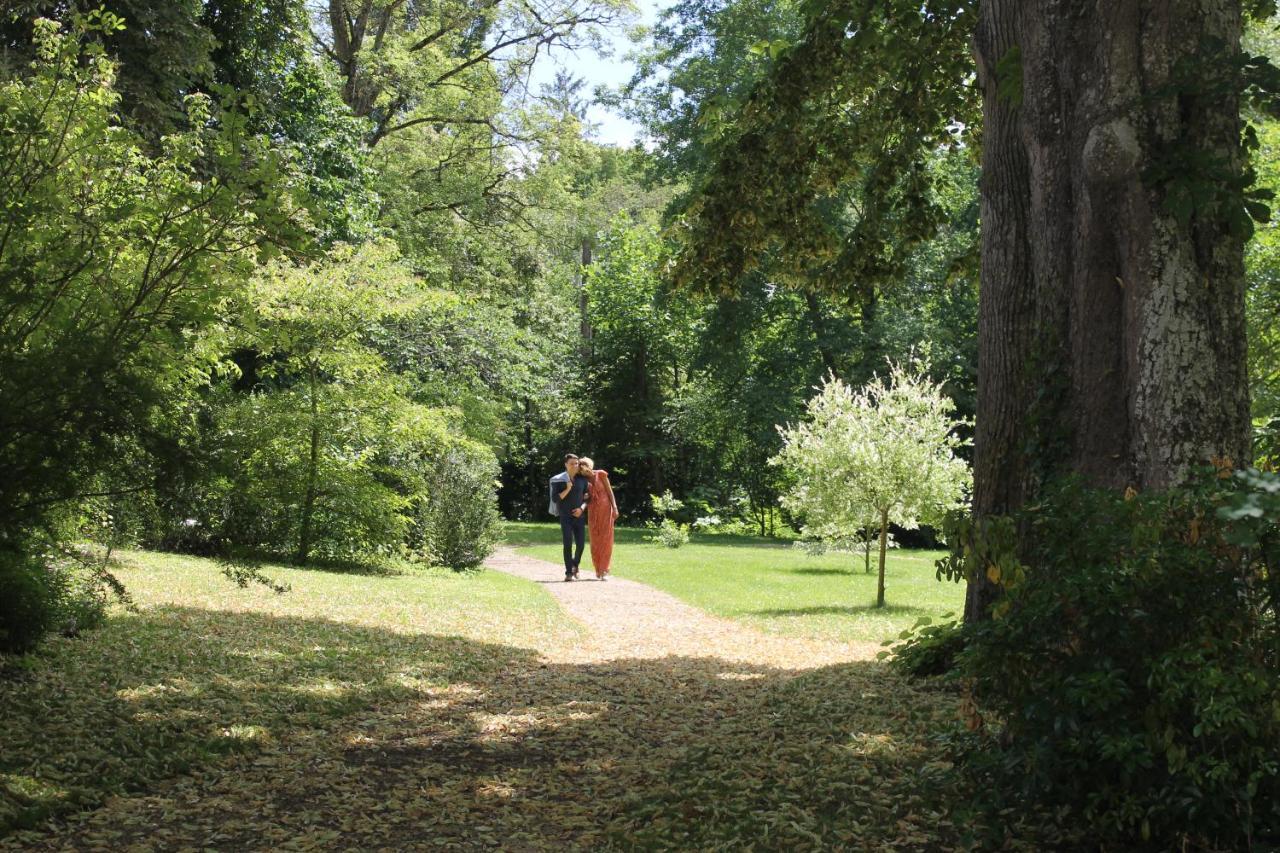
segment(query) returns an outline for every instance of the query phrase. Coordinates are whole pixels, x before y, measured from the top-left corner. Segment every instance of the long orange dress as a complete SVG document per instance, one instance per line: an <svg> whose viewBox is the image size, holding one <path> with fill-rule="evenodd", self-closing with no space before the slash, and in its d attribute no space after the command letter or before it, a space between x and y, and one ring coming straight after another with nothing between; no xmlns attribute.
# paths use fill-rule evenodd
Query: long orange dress
<svg viewBox="0 0 1280 853"><path fill-rule="evenodd" d="M607 471L596 470L592 481L588 506L588 527L590 535L590 547L593 566L597 577L601 578L608 574L614 545L614 525L613 506Z"/></svg>

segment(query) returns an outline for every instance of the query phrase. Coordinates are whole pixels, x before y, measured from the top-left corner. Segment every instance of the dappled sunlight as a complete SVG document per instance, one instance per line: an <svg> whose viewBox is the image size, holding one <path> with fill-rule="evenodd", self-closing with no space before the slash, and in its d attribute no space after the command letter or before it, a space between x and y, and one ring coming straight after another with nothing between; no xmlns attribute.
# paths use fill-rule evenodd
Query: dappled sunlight
<svg viewBox="0 0 1280 853"><path fill-rule="evenodd" d="M748 681L760 679L764 677L763 673L755 672L726 672L717 673L717 678L730 681Z"/></svg>
<svg viewBox="0 0 1280 853"><path fill-rule="evenodd" d="M119 798L56 836L62 845L79 846L90 838L120 850L164 831L165 845L227 848L313 844L330 837L353 847L395 846L394 839L465 848L488 836L497 845L527 849L606 846L634 837L641 846L708 846L765 835L788 847L816 837L835 845L844 801L855 795L880 824L931 832L909 768L932 757L927 732L954 719L953 698L921 693L873 662L826 662L812 657L813 643L764 636L673 603L643 606L653 621L619 622L617 635L595 635L588 646L545 641L543 652L458 637L262 613L157 606L109 625L63 669L84 701L62 707L64 736L126 723L108 742L75 745L90 760L131 764L146 785L173 778L152 793ZM51 777L76 780L78 769L57 764L74 749L55 735L48 744L23 746ZM161 742L167 763L148 766L137 750ZM146 652L185 644L183 654L151 659ZM31 716L40 706L10 703L6 710ZM854 654L850 647L822 645L823 654ZM29 835L21 843L38 848L50 836ZM58 685L32 684L31 698ZM584 585L563 594L597 595ZM620 597L626 584L600 588ZM188 766L211 769L180 776Z"/></svg>
<svg viewBox="0 0 1280 853"><path fill-rule="evenodd" d="M865 756L895 755L900 750L892 735L885 733L873 734L865 732L858 732L852 736L849 743L843 747L856 755Z"/></svg>

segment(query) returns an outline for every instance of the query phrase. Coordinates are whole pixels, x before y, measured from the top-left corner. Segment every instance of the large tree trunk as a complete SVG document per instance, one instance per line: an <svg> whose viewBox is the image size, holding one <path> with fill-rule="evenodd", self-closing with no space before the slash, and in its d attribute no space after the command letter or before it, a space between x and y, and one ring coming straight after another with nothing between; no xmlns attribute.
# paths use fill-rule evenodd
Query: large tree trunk
<svg viewBox="0 0 1280 853"><path fill-rule="evenodd" d="M986 0L974 43L984 99L978 421L976 426L974 511L979 517L1009 513L1034 497L1048 477L1074 471L1099 487L1163 488L1180 483L1196 465L1218 455L1242 462L1249 454L1241 236L1230 229L1227 210L1201 208L1179 218L1165 204L1175 180L1208 180L1181 168L1158 174L1150 168L1174 155L1203 152L1235 167L1240 159L1239 102L1220 91L1193 91L1216 58L1204 53L1211 41L1237 51L1242 27L1239 0L1149 0L1082 4L1048 0ZM983 577L970 584L965 619L983 619L997 591ZM1171 88L1177 63L1199 56L1204 66Z"/></svg>

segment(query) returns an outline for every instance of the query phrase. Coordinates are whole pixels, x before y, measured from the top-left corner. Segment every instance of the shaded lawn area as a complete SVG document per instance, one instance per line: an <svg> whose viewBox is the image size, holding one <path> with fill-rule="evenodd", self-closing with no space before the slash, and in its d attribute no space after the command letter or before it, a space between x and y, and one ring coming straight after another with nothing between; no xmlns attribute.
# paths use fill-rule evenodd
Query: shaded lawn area
<svg viewBox="0 0 1280 853"><path fill-rule="evenodd" d="M294 586L286 596L232 586L208 560L134 553L122 574L141 606L78 640L53 639L37 654L31 671L0 683L0 850L125 849L799 849L1045 849L1059 839L1018 815L985 822L957 810L967 800L936 737L955 729L957 696L933 685L904 681L879 662L852 662L800 672L706 655L577 662L575 646L583 637L538 585L497 574L350 575L269 567L266 572Z"/></svg>
<svg viewBox="0 0 1280 853"><path fill-rule="evenodd" d="M58 813L99 803L109 794L129 791L221 758L276 746L301 731L328 729L368 707L475 680L535 659L534 646L572 642L580 633L547 594L524 581L495 573L462 575L438 570L375 576L267 566L264 573L293 587L281 596L259 586L240 590L207 559L124 551L119 576L134 597L140 612L117 611L104 627L79 639L50 638L28 661L29 673L12 666L0 685L0 832Z"/></svg>
<svg viewBox="0 0 1280 853"><path fill-rule="evenodd" d="M872 574L865 574L861 555L831 554L814 557L788 545L746 536L695 535L689 545L675 550L646 540L649 530L621 527L616 531L613 573L653 585L711 613L745 622L762 630L780 634L833 640L878 642L895 637L921 617L937 619L962 610L965 589L959 584L937 581L934 564L942 551L890 550L886 563L886 608L876 609L876 563L873 555ZM506 541L525 554L561 565L562 557L558 524L512 522L507 525ZM583 573L590 571L589 547L583 562Z"/></svg>

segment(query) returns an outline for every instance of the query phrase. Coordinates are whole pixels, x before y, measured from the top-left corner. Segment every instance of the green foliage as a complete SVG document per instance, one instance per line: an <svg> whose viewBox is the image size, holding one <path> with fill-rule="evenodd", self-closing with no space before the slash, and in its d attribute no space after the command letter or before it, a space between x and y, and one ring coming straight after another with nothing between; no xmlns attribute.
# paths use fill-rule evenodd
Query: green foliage
<svg viewBox="0 0 1280 853"><path fill-rule="evenodd" d="M966 637L963 623L952 620L933 625L931 618L923 616L909 629L903 631L896 642L890 639L881 644L892 647L890 662L892 667L903 674L918 678L944 675L953 671L956 666L957 656L965 649ZM890 652L882 652L877 656L882 659L890 657Z"/></svg>
<svg viewBox="0 0 1280 853"><path fill-rule="evenodd" d="M774 461L793 475L782 504L802 520L807 535L837 544L866 536L874 528L881 538L880 561L882 575L888 523L908 529L939 521L965 498L971 481L968 465L955 454L964 441L957 435L958 422L950 415L955 405L926 377L924 368L907 369L895 365L888 380L877 378L857 392L836 378L829 378L809 404L807 421L792 427L780 427L784 446Z"/></svg>
<svg viewBox="0 0 1280 853"><path fill-rule="evenodd" d="M668 548L677 549L689 543L690 533L687 525L681 524L670 518L665 518L658 524L652 537L653 540Z"/></svg>
<svg viewBox="0 0 1280 853"><path fill-rule="evenodd" d="M21 654L34 648L44 634L54 626L57 613L56 595L50 586L48 573L41 559L23 549L0 548L0 653Z"/></svg>
<svg viewBox="0 0 1280 853"><path fill-rule="evenodd" d="M690 539L690 526L679 522L673 517L684 508L684 502L676 498L669 490L660 495L650 495L650 501L653 512L657 515L660 521L654 525L654 534L650 537L651 541L657 542L668 548L677 549L687 544Z"/></svg>
<svg viewBox="0 0 1280 853"><path fill-rule="evenodd" d="M976 706L969 724L982 732L987 713L997 737L980 736L968 761L984 802L996 809L1021 801L1068 810L1088 825L1093 842L1163 850L1187 844L1216 849L1232 849L1280 838L1280 625L1277 614L1280 538L1277 476L1248 471L1231 479L1224 470L1185 490L1123 496L1066 484L1024 512L1026 580L1007 590L1008 608L995 619L970 626L959 673L971 681Z"/></svg>
<svg viewBox="0 0 1280 853"><path fill-rule="evenodd" d="M419 287L390 244L371 241L358 247L338 244L320 261L302 266L283 260L265 268L254 282L249 309L241 319L240 342L257 353L260 389L231 403L220 415L219 429L234 467L227 495L235 520L229 535L237 542L280 551L287 542L297 560L304 562L315 552L327 558L345 558L398 550L406 535L409 509L420 494L420 476L409 460L423 458L447 430L443 416L407 400L369 340L384 321L408 314L431 295Z"/></svg>
<svg viewBox="0 0 1280 853"><path fill-rule="evenodd" d="M110 590L119 588L113 576L108 575L98 560L80 555L75 559L69 555L46 567L48 583L54 606L49 628L67 636L77 636L86 631L100 627L106 621Z"/></svg>
<svg viewBox="0 0 1280 853"><path fill-rule="evenodd" d="M242 117L216 110L207 97L187 98L189 130L170 134L152 154L135 135L117 125L113 66L98 43L79 46L85 30L113 33L122 25L116 17L94 14L65 36L49 20L36 22L36 57L27 75L0 82L0 194L5 210L5 235L0 248L0 426L7 438L0 452L0 535L43 522L59 502L77 496L110 463L120 435L149 435L166 400L202 378L211 354L198 345L202 333L240 289L267 233L284 242L292 232L284 177L278 158L263 140L245 136Z"/></svg>
<svg viewBox="0 0 1280 853"><path fill-rule="evenodd" d="M809 5L802 35L753 90L714 149L714 166L706 172L680 222L681 248L675 275L692 288L718 293L736 292L744 274L760 266L787 283L845 293L900 276L912 246L933 236L945 213L932 193L928 161L940 147L951 145L961 126L975 124L976 90L960 84L972 68L969 46L976 10L970 2L849 1Z"/></svg>
<svg viewBox="0 0 1280 853"><path fill-rule="evenodd" d="M707 170L716 140L726 132L726 119L749 95L752 88L799 34L803 21L798 2L770 0L681 0L662 11L637 59L637 73L619 92L606 94L606 100L646 127L658 143L657 167L663 176L682 182Z"/></svg>
<svg viewBox="0 0 1280 853"><path fill-rule="evenodd" d="M501 521L495 502L498 472L497 464L491 452L482 447L459 445L445 450L432 461L425 485L425 494L420 500L410 543L421 543L420 547L433 563L459 571L477 568L493 553L501 534Z"/></svg>
<svg viewBox="0 0 1280 853"><path fill-rule="evenodd" d="M688 378L690 354L699 329L697 308L683 295L671 291L663 271L668 256L666 244L652 223L635 224L618 215L600 238L596 261L586 271L585 291L592 337L584 393L591 397L591 413L583 441L613 471L626 471L626 489L637 497L664 489L663 470L675 461L678 452L664 423L669 404ZM633 504L625 510L647 510Z"/></svg>
<svg viewBox="0 0 1280 853"><path fill-rule="evenodd" d="M1280 325L1275 320L1280 314L1280 229L1274 221L1261 224L1246 249L1245 258L1247 279L1246 316L1248 327L1250 395L1255 427L1255 458L1260 466L1280 467ZM1254 157L1260 184L1273 189L1280 185L1280 122L1265 120L1258 123L1259 148ZM1280 44L1270 51L1280 57Z"/></svg>

